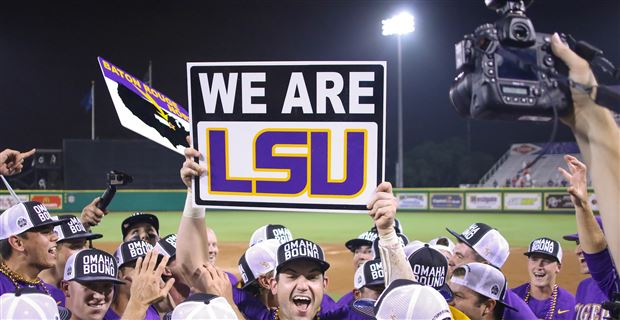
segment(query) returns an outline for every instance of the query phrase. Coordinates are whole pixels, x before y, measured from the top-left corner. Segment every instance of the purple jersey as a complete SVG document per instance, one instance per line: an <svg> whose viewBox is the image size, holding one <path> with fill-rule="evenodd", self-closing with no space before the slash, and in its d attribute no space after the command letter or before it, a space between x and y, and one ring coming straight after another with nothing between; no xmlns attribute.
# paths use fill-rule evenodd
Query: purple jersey
<svg viewBox="0 0 620 320"><path fill-rule="evenodd" d="M42 282L43 286L39 285L31 285L18 281L17 282L21 289L27 287L34 288L43 293L49 293L56 302L59 305L64 307L65 303L65 296L63 292L59 289L49 284ZM15 292L16 288L12 281L7 277L4 273L0 272L0 295L6 293Z"/></svg>
<svg viewBox="0 0 620 320"><path fill-rule="evenodd" d="M354 295L353 291L351 291L341 297L337 302L337 307L341 307L348 306L354 301Z"/></svg>
<svg viewBox="0 0 620 320"><path fill-rule="evenodd" d="M537 319L536 317L528 305L516 294L510 289L507 289L505 299L506 303L515 308L517 311L512 310L508 308L505 308L503 316L503 320L509 320L513 319L518 320L522 320Z"/></svg>
<svg viewBox="0 0 620 320"><path fill-rule="evenodd" d="M601 307L602 303L608 300L608 293L616 288L618 284L617 272L614 266L610 255L607 249L595 254L583 254L589 269L593 277L584 280L579 284L576 294L576 319L602 319L609 316L609 312ZM593 278L596 274L598 281Z"/></svg>
<svg viewBox="0 0 620 320"><path fill-rule="evenodd" d="M583 254L591 275L601 291L607 296L607 300L613 299L612 294L615 292L620 292L620 281L617 270L609 253L608 248L607 248L600 252L595 254L588 254L584 252Z"/></svg>
<svg viewBox="0 0 620 320"><path fill-rule="evenodd" d="M157 311L153 305L151 305L147 310L144 319L147 320L159 320L160 318L158 311ZM120 320L121 317L115 313L112 309L110 307L104 316L103 320Z"/></svg>
<svg viewBox="0 0 620 320"><path fill-rule="evenodd" d="M228 272L225 272L227 275L232 286L235 287L236 287L239 282L238 278L233 274Z"/></svg>
<svg viewBox="0 0 620 320"><path fill-rule="evenodd" d="M558 293L556 301L556 305L552 319L565 320L570 320L574 319L575 313L575 297L569 292L562 288L558 288ZM538 300L530 296L527 303L535 315L539 319L545 319L548 312L552 304L552 299L551 297L545 300ZM511 290L516 294L516 295L524 299L527 294L528 282Z"/></svg>

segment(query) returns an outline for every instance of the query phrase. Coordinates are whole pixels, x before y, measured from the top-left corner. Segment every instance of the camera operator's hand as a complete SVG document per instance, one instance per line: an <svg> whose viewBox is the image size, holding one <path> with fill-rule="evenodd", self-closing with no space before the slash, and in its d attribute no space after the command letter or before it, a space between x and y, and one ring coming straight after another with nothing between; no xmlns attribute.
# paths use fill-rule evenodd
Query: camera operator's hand
<svg viewBox="0 0 620 320"><path fill-rule="evenodd" d="M0 175L10 176L22 172L24 159L30 157L35 153L36 149L33 149L27 152L19 153L21 152L14 150L10 149L6 149L0 152Z"/></svg>
<svg viewBox="0 0 620 320"><path fill-rule="evenodd" d="M98 225L102 220L104 215L108 214L107 210L103 211L97 207L97 205L101 199L100 197L96 197L90 204L83 208L80 218L80 220L86 229L90 229L90 228Z"/></svg>
<svg viewBox="0 0 620 320"><path fill-rule="evenodd" d="M571 92L574 106L574 113L578 113L589 104L593 103L596 93L597 82L588 62L579 56L574 52L562 41L557 33L552 36L551 43L552 52L565 63L570 70L569 73L569 77L572 81L580 84L586 87L592 87L593 89L591 97L587 92L575 88L571 88ZM567 125L572 126L574 125L574 115L569 115L562 119Z"/></svg>

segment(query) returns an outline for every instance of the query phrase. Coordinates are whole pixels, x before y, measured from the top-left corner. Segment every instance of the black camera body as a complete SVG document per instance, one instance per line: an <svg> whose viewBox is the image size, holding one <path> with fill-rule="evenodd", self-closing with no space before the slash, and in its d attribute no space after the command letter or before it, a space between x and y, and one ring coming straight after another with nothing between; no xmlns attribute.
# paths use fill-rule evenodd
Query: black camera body
<svg viewBox="0 0 620 320"><path fill-rule="evenodd" d="M105 210L115 195L116 191L116 186L126 185L132 182L133 180L132 176L122 172L114 170L108 172L106 176L108 184L107 188L102 195L99 202L97 203L97 207L102 210Z"/></svg>
<svg viewBox="0 0 620 320"><path fill-rule="evenodd" d="M452 105L461 116L478 119L549 121L556 114L560 116L567 114L572 108L570 90L565 81L559 81L560 76L567 77L568 69L564 63L553 55L550 44L551 34L536 33L530 20L524 14L525 9L522 1L505 0L486 5L495 9L504 16L494 24L484 24L455 45L457 75L449 93Z"/></svg>

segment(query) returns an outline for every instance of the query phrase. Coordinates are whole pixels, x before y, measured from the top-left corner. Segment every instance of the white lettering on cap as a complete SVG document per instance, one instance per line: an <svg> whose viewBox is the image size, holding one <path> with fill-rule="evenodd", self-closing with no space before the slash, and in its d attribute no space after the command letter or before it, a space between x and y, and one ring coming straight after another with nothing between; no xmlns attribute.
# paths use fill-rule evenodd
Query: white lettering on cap
<svg viewBox="0 0 620 320"><path fill-rule="evenodd" d="M279 240L280 244L281 244L292 240L292 235L290 231L286 228L277 228L272 230L273 239Z"/></svg>
<svg viewBox="0 0 620 320"><path fill-rule="evenodd" d="M435 267L417 264L414 264L413 268L413 272L415 276L417 281L427 286L437 287L442 286L445 282L446 268L442 266L435 266Z"/></svg>
<svg viewBox="0 0 620 320"><path fill-rule="evenodd" d="M300 240L302 241L298 241L290 242L286 243L284 247L284 260L286 261L296 257L302 256L305 257L313 258L321 260L318 249L317 245L309 241Z"/></svg>
<svg viewBox="0 0 620 320"><path fill-rule="evenodd" d="M38 204L38 205L33 206L34 211L36 212L41 222L42 221L43 222L48 220L52 220L52 219L46 207L42 204Z"/></svg>
<svg viewBox="0 0 620 320"><path fill-rule="evenodd" d="M86 232L86 231L83 225L77 218L78 217L72 217L68 223L70 230L73 234L80 232Z"/></svg>
<svg viewBox="0 0 620 320"><path fill-rule="evenodd" d="M127 245L131 258L134 258L140 256L146 255L148 251L152 249L151 245L143 241L138 241L134 242L131 242Z"/></svg>
<svg viewBox="0 0 620 320"><path fill-rule="evenodd" d="M373 281L376 280L380 278L384 278L384 271L381 264L379 263L374 263L370 265L370 274Z"/></svg>
<svg viewBox="0 0 620 320"><path fill-rule="evenodd" d="M480 228L477 224L473 224L466 230L465 230L462 234L463 237L468 240L472 238L480 229Z"/></svg>
<svg viewBox="0 0 620 320"><path fill-rule="evenodd" d="M547 253L551 255L553 255L554 249L554 242L550 240L546 239L538 239L533 242L530 251L542 251Z"/></svg>
<svg viewBox="0 0 620 320"><path fill-rule="evenodd" d="M176 248L176 235L171 235L171 236L165 239L165 241Z"/></svg>
<svg viewBox="0 0 620 320"><path fill-rule="evenodd" d="M84 255L82 258L82 265L83 275L105 275L113 277L116 277L116 270L114 262L112 257L106 255L98 254L91 254L89 255Z"/></svg>

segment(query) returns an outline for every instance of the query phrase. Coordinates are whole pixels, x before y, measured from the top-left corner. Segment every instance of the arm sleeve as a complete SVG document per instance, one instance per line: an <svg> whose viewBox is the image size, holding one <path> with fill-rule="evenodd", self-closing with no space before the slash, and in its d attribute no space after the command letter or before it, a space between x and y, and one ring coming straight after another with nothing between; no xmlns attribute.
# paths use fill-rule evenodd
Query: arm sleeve
<svg viewBox="0 0 620 320"><path fill-rule="evenodd" d="M608 249L607 248L602 251L594 254L583 253L591 275L601 291L610 299L611 299L614 292L620 292L620 280L618 275L618 271L614 264Z"/></svg>

